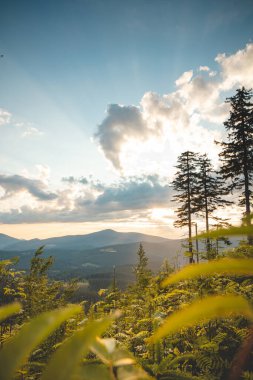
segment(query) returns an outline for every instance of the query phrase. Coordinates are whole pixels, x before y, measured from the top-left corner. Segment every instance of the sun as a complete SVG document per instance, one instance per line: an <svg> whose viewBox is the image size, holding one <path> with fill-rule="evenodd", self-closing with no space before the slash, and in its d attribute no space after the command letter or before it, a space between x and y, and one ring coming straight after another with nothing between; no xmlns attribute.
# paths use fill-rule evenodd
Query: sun
<svg viewBox="0 0 253 380"><path fill-rule="evenodd" d="M151 211L151 215L150 215L153 220L160 221L164 221L170 219L174 216L174 214L173 210L166 208L153 208Z"/></svg>

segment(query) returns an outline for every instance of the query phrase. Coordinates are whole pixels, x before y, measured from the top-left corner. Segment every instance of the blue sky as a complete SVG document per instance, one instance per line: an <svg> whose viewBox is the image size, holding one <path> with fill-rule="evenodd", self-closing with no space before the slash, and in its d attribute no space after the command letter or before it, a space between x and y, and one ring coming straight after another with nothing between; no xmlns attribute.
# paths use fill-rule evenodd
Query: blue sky
<svg viewBox="0 0 253 380"><path fill-rule="evenodd" d="M68 229L69 233L94 230L104 226L127 230L143 230L167 236L176 233L173 228L173 212L167 198L171 191L166 180L173 178L173 168L181 148L204 149L200 141L194 146L200 135L209 141L223 133L222 123L228 111L221 102L240 85L252 86L252 68L253 4L251 0L232 1L170 0L100 1L94 0L56 1L13 1L2 5L0 20L0 53L5 55L0 60L0 107L2 111L0 154L2 197L0 201L0 220L3 232L28 236L27 228L35 234L57 234ZM47 194L55 194L55 198L45 199L32 190L30 181L35 181L33 185ZM135 206L141 200L144 187L147 193L146 206ZM215 162L218 154L210 144L208 152ZM211 95L201 111L199 103L202 97ZM116 205L110 200L108 194L118 200ZM157 197L161 193L165 196L162 203ZM92 211L96 216L90 217Z"/></svg>

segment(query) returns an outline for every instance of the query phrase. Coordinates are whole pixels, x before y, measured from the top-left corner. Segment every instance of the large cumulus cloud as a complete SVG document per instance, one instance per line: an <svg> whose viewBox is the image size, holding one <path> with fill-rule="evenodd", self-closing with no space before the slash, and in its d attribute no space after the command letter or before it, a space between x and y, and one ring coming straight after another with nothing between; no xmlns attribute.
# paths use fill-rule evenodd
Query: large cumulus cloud
<svg viewBox="0 0 253 380"><path fill-rule="evenodd" d="M98 131L95 135L95 138L98 139L100 145L105 155L113 164L115 168L119 169L121 168L120 157L121 147L131 138L144 141L153 136L159 134L159 128L154 128L154 126L147 123L139 107L131 106L124 106L117 104L112 104L108 106L107 115L103 121L98 127Z"/></svg>
<svg viewBox="0 0 253 380"><path fill-rule="evenodd" d="M230 55L220 54L214 59L219 66L218 73L205 66L201 66L196 70L190 70L183 73L175 82L175 91L162 95L151 92L144 93L139 106L124 106L116 104L109 106L105 118L98 127L95 137L106 158L110 161L116 169L124 170L129 166L128 162L123 162L122 153L126 148L130 149L129 141L134 140L137 145L140 141L143 145L152 138L159 137L161 149L173 152L167 157L171 162L175 161L176 156L184 150L203 151L218 153L213 141L221 136L220 127L228 115L230 106L223 100L231 90L240 86L253 87L253 43L249 43L245 48ZM136 162L138 153L134 152Z"/></svg>

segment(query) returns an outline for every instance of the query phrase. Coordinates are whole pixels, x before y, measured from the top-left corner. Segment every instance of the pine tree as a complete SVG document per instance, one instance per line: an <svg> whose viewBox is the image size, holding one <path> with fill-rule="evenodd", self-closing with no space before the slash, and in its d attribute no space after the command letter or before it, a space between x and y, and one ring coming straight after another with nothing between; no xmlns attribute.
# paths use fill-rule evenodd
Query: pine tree
<svg viewBox="0 0 253 380"><path fill-rule="evenodd" d="M205 222L206 232L209 233L209 221L212 216L216 221L219 219L211 215L218 207L224 207L232 203L226 200L221 196L227 194L227 192L224 187L222 179L215 171L212 164L210 160L205 153L204 155L199 156L198 167L199 167L198 178L198 194L196 199L197 201L197 212L205 217ZM211 247L210 239L208 237L207 242L207 257L211 256L210 255Z"/></svg>
<svg viewBox="0 0 253 380"><path fill-rule="evenodd" d="M221 174L225 180L229 180L232 182L227 186L231 190L241 190L241 194L239 204L241 206L245 206L245 215L249 226L250 222L250 211L251 189L253 178L253 104L251 100L253 94L251 90L246 90L243 86L241 89L237 89L235 95L225 100L231 105L231 109L229 119L224 124L228 134L228 142L217 143L224 149L220 154L221 164ZM252 239L249 237L249 243L252 243Z"/></svg>
<svg viewBox="0 0 253 380"><path fill-rule="evenodd" d="M54 261L53 257L42 257L44 246L38 248L31 260L30 267L28 273L24 278L24 291L26 295L24 306L24 316L30 318L35 316L44 311L51 310L56 307L63 306L74 291L75 284L68 284L68 287L64 286L62 282L48 279L48 272Z"/></svg>
<svg viewBox="0 0 253 380"><path fill-rule="evenodd" d="M189 250L190 257L189 260L191 264L193 261L192 232L192 214L197 211L196 204L196 199L198 188L198 172L197 174L198 154L188 151L187 151L178 156L178 165L175 167L179 170L176 173L174 181L172 183L174 189L178 194L173 197L173 200L181 203L181 206L176 210L178 218L174 224L177 228L178 227L188 226Z"/></svg>
<svg viewBox="0 0 253 380"><path fill-rule="evenodd" d="M151 272L148 268L148 259L145 251L142 244L140 242L139 248L137 254L138 258L138 262L137 264L134 268L134 272L136 277L136 285L139 289L140 290L144 290L148 286L150 278L151 278Z"/></svg>

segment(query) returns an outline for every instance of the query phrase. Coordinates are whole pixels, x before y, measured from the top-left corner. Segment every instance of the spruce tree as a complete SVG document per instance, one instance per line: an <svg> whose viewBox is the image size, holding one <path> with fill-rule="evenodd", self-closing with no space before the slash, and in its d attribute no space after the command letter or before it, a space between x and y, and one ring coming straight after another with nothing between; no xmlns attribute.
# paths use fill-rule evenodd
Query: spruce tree
<svg viewBox="0 0 253 380"><path fill-rule="evenodd" d="M230 115L228 119L224 124L228 134L228 142L224 142L218 143L223 149L219 156L221 160L221 174L225 180L230 180L228 187L231 191L235 189L241 191L239 203L240 206L245 206L245 215L249 226L250 224L250 214L251 210L250 206L251 194L251 189L253 177L253 104L251 100L253 94L251 90L246 90L243 86L241 89L237 89L235 95L226 100L231 105ZM252 238L249 238L249 243L252 243Z"/></svg>
<svg viewBox="0 0 253 380"><path fill-rule="evenodd" d="M151 276L151 272L148 268L148 259L145 251L142 244L140 242L139 248L137 254L138 258L138 262L136 266L134 267L134 271L136 278L136 287L140 290L144 290L148 286Z"/></svg>
<svg viewBox="0 0 253 380"><path fill-rule="evenodd" d="M177 228L178 227L188 226L188 236L189 242L188 244L190 257L189 258L190 263L194 262L193 257L192 234L192 214L197 211L197 207L196 200L198 188L198 174L197 170L198 158L198 154L190 151L186 151L178 157L178 163L176 167L178 170L175 175L175 179L172 183L173 188L177 193L173 198L174 201L181 203L181 205L176 211L178 218L174 224Z"/></svg>
<svg viewBox="0 0 253 380"><path fill-rule="evenodd" d="M217 220L221 220L216 217L214 218L212 215L215 210L219 207L223 207L231 203L223 198L222 195L226 195L227 193L226 189L224 188L222 179L217 173L214 169L210 159L209 159L206 154L199 156L198 165L198 188L196 201L197 205L197 213L205 217L205 227L207 234L209 231L209 223L210 217ZM207 257L210 257L211 246L209 237L207 240Z"/></svg>

